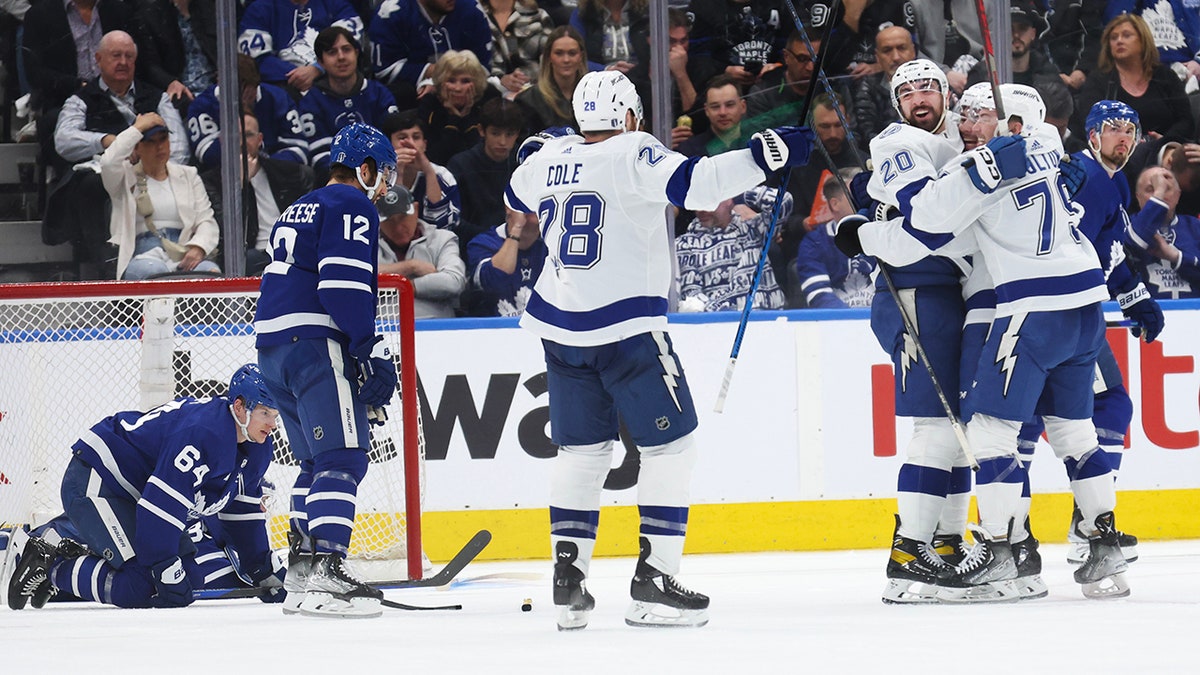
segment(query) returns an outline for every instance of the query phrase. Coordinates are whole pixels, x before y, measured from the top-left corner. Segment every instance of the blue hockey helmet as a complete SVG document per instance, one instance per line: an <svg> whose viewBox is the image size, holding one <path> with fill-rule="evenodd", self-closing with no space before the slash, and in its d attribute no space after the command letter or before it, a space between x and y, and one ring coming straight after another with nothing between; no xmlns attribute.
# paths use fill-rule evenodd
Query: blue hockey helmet
<svg viewBox="0 0 1200 675"><path fill-rule="evenodd" d="M568 126L552 126L527 138L518 148L516 157L518 164L522 164L527 158L541 149L545 143L556 138L578 135L574 129Z"/></svg>
<svg viewBox="0 0 1200 675"><path fill-rule="evenodd" d="M256 364L249 363L242 366L232 375L229 385L228 397L231 403L239 397L243 399L247 411L252 411L257 405L263 405L272 409L278 410L278 406L269 392L262 373Z"/></svg>
<svg viewBox="0 0 1200 675"><path fill-rule="evenodd" d="M390 174L389 188L394 184L397 162L396 153L389 139L380 131L374 127L363 123L352 123L342 128L333 138L330 148L330 161L334 164L340 164L352 169L357 169L369 158L374 160L378 172Z"/></svg>
<svg viewBox="0 0 1200 675"><path fill-rule="evenodd" d="M1085 120L1085 131L1090 135L1093 131L1099 133L1104 125L1116 122L1131 123L1135 129L1135 139L1141 137L1140 119L1138 113L1131 107L1124 102L1112 100L1100 100L1092 106Z"/></svg>

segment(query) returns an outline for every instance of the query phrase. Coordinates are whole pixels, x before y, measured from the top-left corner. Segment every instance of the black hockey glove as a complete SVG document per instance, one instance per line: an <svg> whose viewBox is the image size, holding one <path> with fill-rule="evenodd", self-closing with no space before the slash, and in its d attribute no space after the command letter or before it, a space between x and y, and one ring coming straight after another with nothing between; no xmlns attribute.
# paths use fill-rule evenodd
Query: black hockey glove
<svg viewBox="0 0 1200 675"><path fill-rule="evenodd" d="M834 241L837 248L848 258L852 258L863 253L861 242L858 231L863 225L869 221L866 216L856 213L843 218L837 223Z"/></svg>

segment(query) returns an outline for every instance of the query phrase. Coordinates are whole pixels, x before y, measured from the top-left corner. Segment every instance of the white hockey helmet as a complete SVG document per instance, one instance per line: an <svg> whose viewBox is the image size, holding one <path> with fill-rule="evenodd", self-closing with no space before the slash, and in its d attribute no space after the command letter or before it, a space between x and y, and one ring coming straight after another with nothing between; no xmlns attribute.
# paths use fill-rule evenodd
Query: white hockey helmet
<svg viewBox="0 0 1200 675"><path fill-rule="evenodd" d="M960 97L956 105L955 112L962 116L966 116L973 110L979 108L989 109L994 108L990 83L984 82L980 82L967 88Z"/></svg>
<svg viewBox="0 0 1200 675"><path fill-rule="evenodd" d="M643 109L641 100L633 84L622 72L614 71L590 72L584 75L574 90L572 106L580 132L625 130L626 111L632 111L636 119L636 123L640 127L643 117Z"/></svg>
<svg viewBox="0 0 1200 675"><path fill-rule="evenodd" d="M1037 90L1030 86L1020 84L1007 83L999 85L999 90L1002 100L1006 119L1001 121L1003 127L1007 128L1008 121L1015 117L1020 117L1023 123L1027 125L1033 123L1041 124L1045 122L1046 109L1045 104Z"/></svg>
<svg viewBox="0 0 1200 675"><path fill-rule="evenodd" d="M904 84L915 83L926 80L934 81L939 85L943 100L943 107L948 107L949 86L946 76L938 65L927 59L915 59L899 65L890 82L890 94L893 107L898 111L900 110L900 101L896 91Z"/></svg>

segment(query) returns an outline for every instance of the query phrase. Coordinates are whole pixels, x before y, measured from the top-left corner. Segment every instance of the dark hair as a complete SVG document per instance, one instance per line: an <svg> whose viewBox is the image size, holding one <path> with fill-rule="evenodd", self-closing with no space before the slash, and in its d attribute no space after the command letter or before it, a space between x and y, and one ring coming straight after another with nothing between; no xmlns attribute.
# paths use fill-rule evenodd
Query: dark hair
<svg viewBox="0 0 1200 675"><path fill-rule="evenodd" d="M380 130L384 135L390 139L392 135L399 131L419 127L424 136L429 136L428 127L417 110L412 109L389 114L383 121L380 126Z"/></svg>
<svg viewBox="0 0 1200 675"><path fill-rule="evenodd" d="M668 8L668 28L684 27L690 31L692 23L687 14L682 10L674 8Z"/></svg>
<svg viewBox="0 0 1200 675"><path fill-rule="evenodd" d="M514 131L520 134L525 126L525 117L520 105L502 97L497 97L489 100L480 107L479 119L482 128L493 127L505 130Z"/></svg>
<svg viewBox="0 0 1200 675"><path fill-rule="evenodd" d="M333 25L322 30L318 33L313 43L314 52L319 62L325 53L333 48L339 36L345 37L348 43L355 49L356 53L361 54L361 46L353 34L345 27L338 25Z"/></svg>
<svg viewBox="0 0 1200 675"><path fill-rule="evenodd" d="M261 78L258 67L253 58L245 54L239 53L237 56L237 75L240 86L244 87L248 86L257 88L261 82Z"/></svg>
<svg viewBox="0 0 1200 675"><path fill-rule="evenodd" d="M715 89L731 85L736 88L740 96L741 90L736 81L726 73L721 73L709 79L704 86L704 91L706 95L708 91Z"/></svg>
<svg viewBox="0 0 1200 675"><path fill-rule="evenodd" d="M1035 78L1033 86L1042 97L1045 107L1047 117L1066 119L1071 117L1075 108L1075 101L1069 89L1057 76Z"/></svg>

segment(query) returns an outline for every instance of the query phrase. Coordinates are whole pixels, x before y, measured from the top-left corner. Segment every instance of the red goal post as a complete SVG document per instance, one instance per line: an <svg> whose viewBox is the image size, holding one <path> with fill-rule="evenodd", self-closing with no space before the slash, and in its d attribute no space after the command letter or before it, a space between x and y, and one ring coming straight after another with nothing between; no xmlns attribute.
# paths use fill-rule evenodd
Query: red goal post
<svg viewBox="0 0 1200 675"><path fill-rule="evenodd" d="M180 396L224 396L230 375L243 363L255 361L253 319L260 281L257 277L143 281L0 285L0 524L39 524L62 512L58 488L74 443L83 429L120 410L147 410ZM372 429L370 468L360 487L350 556L358 573L370 580L421 579L423 574L420 522L424 477L424 444L418 406L412 284L399 275L380 275L377 329L398 359L398 391L388 408L388 423ZM281 425L275 433L276 453L266 478L274 485L264 500L273 547L285 546L291 483L298 471Z"/></svg>

